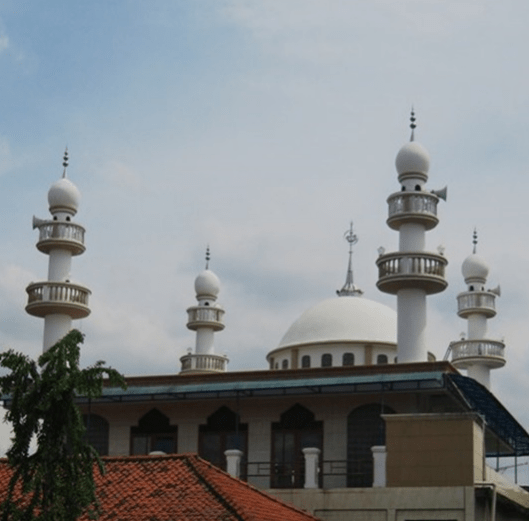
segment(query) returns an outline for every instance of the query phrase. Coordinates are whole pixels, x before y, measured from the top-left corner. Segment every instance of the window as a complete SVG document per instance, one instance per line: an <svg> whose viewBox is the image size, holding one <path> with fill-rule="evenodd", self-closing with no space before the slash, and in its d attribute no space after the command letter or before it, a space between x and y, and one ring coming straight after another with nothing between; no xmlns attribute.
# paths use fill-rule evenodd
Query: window
<svg viewBox="0 0 529 521"><path fill-rule="evenodd" d="M240 479L246 479L247 455L247 433L248 429L247 424L243 424L239 423L238 415L227 407L223 406L209 416L205 425L201 425L199 429L199 455L218 467L226 471L226 460L225 451L231 449L237 449L243 452L240 468Z"/></svg>
<svg viewBox="0 0 529 521"><path fill-rule="evenodd" d="M385 423L380 414L391 414L395 412L388 407L380 404L368 404L359 407L354 410L348 415L347 422L347 487L372 487L373 481L373 458L371 447L379 445L385 445Z"/></svg>
<svg viewBox="0 0 529 521"><path fill-rule="evenodd" d="M342 357L342 365L345 366L351 366L355 364L355 360L354 355L353 353L344 353Z"/></svg>
<svg viewBox="0 0 529 521"><path fill-rule="evenodd" d="M137 427L131 427L131 455L148 454L154 451L161 451L167 453L177 453L177 426L170 425L168 418L157 409L152 409L140 419Z"/></svg>
<svg viewBox="0 0 529 521"><path fill-rule="evenodd" d="M87 414L83 416L83 420L86 431L87 440L90 445L92 445L101 456L108 455L109 433L109 425L106 419L96 414Z"/></svg>
<svg viewBox="0 0 529 521"><path fill-rule="evenodd" d="M331 367L332 365L332 355L330 354L323 354L321 358L321 367Z"/></svg>
<svg viewBox="0 0 529 521"><path fill-rule="evenodd" d="M383 354L379 354L377 357L377 364L379 365L383 365L388 363L388 359L387 355Z"/></svg>
<svg viewBox="0 0 529 521"><path fill-rule="evenodd" d="M311 366L311 360L309 355L304 355L301 360L301 364L302 368L310 368Z"/></svg>
<svg viewBox="0 0 529 521"><path fill-rule="evenodd" d="M289 360L286 359L282 360L282 369L288 369L288 361Z"/></svg>
<svg viewBox="0 0 529 521"><path fill-rule="evenodd" d="M322 449L323 443L323 422L315 421L313 413L298 403L281 415L280 422L272 423L272 469L271 484L272 488L303 488L305 476L303 448L314 447ZM320 467L322 458L320 453Z"/></svg>

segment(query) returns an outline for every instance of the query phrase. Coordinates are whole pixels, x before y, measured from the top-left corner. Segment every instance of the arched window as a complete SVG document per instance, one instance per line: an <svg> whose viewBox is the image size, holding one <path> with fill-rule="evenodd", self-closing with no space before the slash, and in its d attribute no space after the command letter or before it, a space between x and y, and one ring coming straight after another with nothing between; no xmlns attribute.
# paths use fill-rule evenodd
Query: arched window
<svg viewBox="0 0 529 521"><path fill-rule="evenodd" d="M373 483L373 458L371 447L379 445L385 445L385 423L380 414L392 414L395 412L388 407L380 404L368 404L359 407L354 410L348 415L347 422L347 487L371 487Z"/></svg>
<svg viewBox="0 0 529 521"><path fill-rule="evenodd" d="M301 360L301 364L302 368L310 368L311 366L311 359L309 355L304 355Z"/></svg>
<svg viewBox="0 0 529 521"><path fill-rule="evenodd" d="M83 420L86 431L87 441L101 456L108 455L109 435L109 425L106 419L96 414L87 414L83 416Z"/></svg>
<svg viewBox="0 0 529 521"><path fill-rule="evenodd" d="M351 366L355 364L355 358L353 353L344 353L342 357L342 365L345 366Z"/></svg>
<svg viewBox="0 0 529 521"><path fill-rule="evenodd" d="M225 451L231 449L237 449L243 452L240 469L240 479L246 479L247 456L247 435L248 425L239 423L238 415L227 407L223 406L209 416L205 425L200 425L199 430L199 455L203 458L222 469L226 470L226 460Z"/></svg>
<svg viewBox="0 0 529 521"><path fill-rule="evenodd" d="M312 412L299 404L296 404L281 415L280 422L272 423L272 471L271 484L272 488L303 488L305 479L304 470L304 456L301 449L314 447L322 450L323 444L323 422L315 420ZM320 452L320 463L323 456Z"/></svg>
<svg viewBox="0 0 529 521"><path fill-rule="evenodd" d="M383 354L379 354L377 357L377 364L379 365L383 365L388 363L388 359L387 355Z"/></svg>
<svg viewBox="0 0 529 521"><path fill-rule="evenodd" d="M154 451L161 451L167 453L177 453L177 426L170 425L169 419L157 409L153 408L139 419L138 426L131 427L131 454L135 455L142 454L148 454Z"/></svg>
<svg viewBox="0 0 529 521"><path fill-rule="evenodd" d="M288 369L288 361L289 360L286 359L282 360L282 369Z"/></svg>
<svg viewBox="0 0 529 521"><path fill-rule="evenodd" d="M331 367L332 365L332 354L323 354L321 358L321 367Z"/></svg>

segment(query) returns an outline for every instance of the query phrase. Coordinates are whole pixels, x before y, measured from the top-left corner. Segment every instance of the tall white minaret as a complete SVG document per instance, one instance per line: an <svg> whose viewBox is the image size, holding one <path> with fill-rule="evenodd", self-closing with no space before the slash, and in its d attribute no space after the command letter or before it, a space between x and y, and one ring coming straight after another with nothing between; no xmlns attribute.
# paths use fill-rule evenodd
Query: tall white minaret
<svg viewBox="0 0 529 521"><path fill-rule="evenodd" d="M425 334L427 321L426 304L426 296L443 291L446 287L445 273L446 259L442 254L442 249L439 254L425 251L425 232L432 229L438 224L437 205L439 198L446 199L446 189L428 192L424 187L427 181L430 161L429 155L424 146L414 140L415 119L413 109L411 115L411 140L401 148L396 158L396 167L401 190L388 197L389 215L387 221L388 227L399 231L399 251L385 254L383 249L379 250L380 255L377 260L379 275L377 286L381 291L397 295L397 349L399 363L427 361L427 350Z"/></svg>
<svg viewBox="0 0 529 521"><path fill-rule="evenodd" d="M65 336L72 328L72 320L84 318L90 314L88 304L90 290L81 285L72 283L70 273L72 256L80 255L85 251L84 238L85 230L81 225L71 222L79 207L80 194L77 188L65 175L68 164L68 153L66 149L63 164L64 169L62 177L52 185L48 193L49 210L52 216L52 220L33 219L33 228L39 228L39 239L36 245L39 251L49 255L48 281L32 283L26 288L28 295L27 313L44 319L44 328L43 351L47 350Z"/></svg>
<svg viewBox="0 0 529 521"><path fill-rule="evenodd" d="M450 347L452 358L452 364L458 368L467 370L467 374L489 389L490 385L490 370L505 366L504 352L505 345L502 341L487 339L487 320L496 316L495 298L500 295L500 287L489 290L485 289L486 280L489 272L489 267L483 258L476 254L477 238L477 231L473 233L473 253L466 258L462 265L462 273L468 290L457 295L458 307L458 316L467 320L467 338L459 341L451 342Z"/></svg>
<svg viewBox="0 0 529 521"><path fill-rule="evenodd" d="M216 301L220 288L220 281L214 272L209 269L210 252L208 246L206 254L206 269L198 275L195 281L195 288L197 305L187 309L188 317L187 328L196 332L195 354L189 353L180 359L182 366L181 373L214 372L226 372L228 360L226 356L215 354L214 341L215 332L223 330L225 326L223 322L224 310Z"/></svg>

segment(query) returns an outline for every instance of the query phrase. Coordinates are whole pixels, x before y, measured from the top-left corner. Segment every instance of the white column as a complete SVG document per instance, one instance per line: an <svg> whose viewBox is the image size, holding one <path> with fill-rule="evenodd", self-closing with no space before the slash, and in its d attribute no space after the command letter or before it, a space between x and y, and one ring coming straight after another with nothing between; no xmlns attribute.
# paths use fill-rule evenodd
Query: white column
<svg viewBox="0 0 529 521"><path fill-rule="evenodd" d="M69 333L72 328L72 320L70 316L62 314L54 314L50 315L45 315L44 321L43 350L46 351Z"/></svg>
<svg viewBox="0 0 529 521"><path fill-rule="evenodd" d="M427 361L427 353L425 333L426 329L426 292L421 289L410 288L399 290L397 294L397 320L398 324L397 331L398 361L400 363L420 362Z"/></svg>
<svg viewBox="0 0 529 521"><path fill-rule="evenodd" d="M371 448L373 455L373 468L374 472L373 476L373 487L386 487L386 462L387 452L385 446L374 446Z"/></svg>
<svg viewBox="0 0 529 521"><path fill-rule="evenodd" d="M214 354L214 329L202 326L197 329L196 336L196 343L195 354Z"/></svg>
<svg viewBox="0 0 529 521"><path fill-rule="evenodd" d="M229 449L224 452L227 462L227 473L236 478L240 478L240 464L243 452L237 449Z"/></svg>
<svg viewBox="0 0 529 521"><path fill-rule="evenodd" d="M468 366L467 371L467 376L473 378L481 384L488 389L490 389L490 368L484 364L476 363Z"/></svg>
<svg viewBox="0 0 529 521"><path fill-rule="evenodd" d="M309 489L313 489L318 488L319 457L321 450L317 448L311 447L302 449L304 455L305 461L305 481L304 488Z"/></svg>

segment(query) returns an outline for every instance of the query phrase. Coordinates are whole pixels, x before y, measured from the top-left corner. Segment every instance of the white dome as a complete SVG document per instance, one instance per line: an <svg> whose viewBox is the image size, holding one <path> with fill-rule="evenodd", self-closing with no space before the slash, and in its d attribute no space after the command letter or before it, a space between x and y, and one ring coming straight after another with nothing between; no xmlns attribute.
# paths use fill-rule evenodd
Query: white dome
<svg viewBox="0 0 529 521"><path fill-rule="evenodd" d="M408 173L417 173L427 175L429 170L430 162L429 154L425 147L419 143L414 141L410 141L401 148L396 157L395 163L398 174L400 175Z"/></svg>
<svg viewBox="0 0 529 521"><path fill-rule="evenodd" d="M462 265L462 273L465 281L480 281L485 283L490 269L488 264L483 258L476 254L470 254L464 261Z"/></svg>
<svg viewBox="0 0 529 521"><path fill-rule="evenodd" d="M67 178L61 178L51 186L48 192L48 200L50 211L68 211L76 213L80 202L80 193L76 186Z"/></svg>
<svg viewBox="0 0 529 521"><path fill-rule="evenodd" d="M216 298L220 290L220 282L218 278L215 273L208 269L206 269L198 275L195 281L195 290L197 298L202 297L212 297Z"/></svg>
<svg viewBox="0 0 529 521"><path fill-rule="evenodd" d="M304 312L292 325L280 341L278 348L317 343L349 341L396 344L396 333L397 325L396 312L385 305L361 297L343 296L327 299Z"/></svg>

